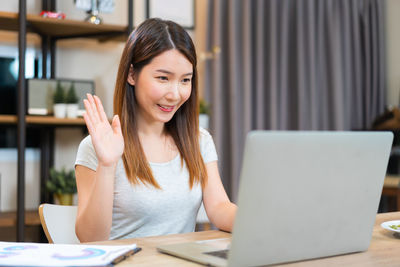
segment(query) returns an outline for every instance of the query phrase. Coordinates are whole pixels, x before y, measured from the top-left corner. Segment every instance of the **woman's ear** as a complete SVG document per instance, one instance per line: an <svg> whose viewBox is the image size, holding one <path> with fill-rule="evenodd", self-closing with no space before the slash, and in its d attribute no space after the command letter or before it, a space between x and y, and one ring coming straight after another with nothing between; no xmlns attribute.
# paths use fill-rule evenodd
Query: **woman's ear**
<svg viewBox="0 0 400 267"><path fill-rule="evenodd" d="M135 75L134 73L132 64L131 64L129 69L128 78L127 76L127 81L130 85L135 86L135 81L134 77Z"/></svg>

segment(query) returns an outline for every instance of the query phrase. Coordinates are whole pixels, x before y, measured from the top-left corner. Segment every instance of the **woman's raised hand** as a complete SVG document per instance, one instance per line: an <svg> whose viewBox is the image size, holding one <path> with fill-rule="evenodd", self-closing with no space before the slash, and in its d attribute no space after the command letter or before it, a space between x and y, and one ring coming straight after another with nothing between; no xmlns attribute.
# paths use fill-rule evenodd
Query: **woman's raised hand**
<svg viewBox="0 0 400 267"><path fill-rule="evenodd" d="M90 94L87 94L87 99L84 100L84 104L86 112L83 116L87 126L98 160L98 162L104 166L111 166L117 163L124 151L124 141L121 129L120 121L118 115L114 115L111 125L109 122L105 113L101 102L99 98Z"/></svg>

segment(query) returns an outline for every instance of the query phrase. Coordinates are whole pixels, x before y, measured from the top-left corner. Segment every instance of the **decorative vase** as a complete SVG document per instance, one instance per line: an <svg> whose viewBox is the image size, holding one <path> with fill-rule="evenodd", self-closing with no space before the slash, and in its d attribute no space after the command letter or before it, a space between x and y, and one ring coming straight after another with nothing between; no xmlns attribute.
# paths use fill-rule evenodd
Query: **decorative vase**
<svg viewBox="0 0 400 267"><path fill-rule="evenodd" d="M67 118L77 118L78 114L78 108L79 108L78 104L67 104L66 112L67 114Z"/></svg>
<svg viewBox="0 0 400 267"><path fill-rule="evenodd" d="M205 129L208 129L209 127L209 115L205 114L200 114L199 117L199 126Z"/></svg>
<svg viewBox="0 0 400 267"><path fill-rule="evenodd" d="M58 103L60 104L54 104L53 106L54 116L57 118L64 118L66 117L66 113L67 105L63 103Z"/></svg>
<svg viewBox="0 0 400 267"><path fill-rule="evenodd" d="M73 194L54 194L55 198L56 199L57 199L60 205L72 205L73 203Z"/></svg>

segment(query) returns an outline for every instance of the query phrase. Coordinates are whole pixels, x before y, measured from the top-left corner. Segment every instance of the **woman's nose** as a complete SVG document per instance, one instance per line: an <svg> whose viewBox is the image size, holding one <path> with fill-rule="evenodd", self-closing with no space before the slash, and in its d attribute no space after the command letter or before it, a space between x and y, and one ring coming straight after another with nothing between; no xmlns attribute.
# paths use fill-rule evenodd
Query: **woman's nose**
<svg viewBox="0 0 400 267"><path fill-rule="evenodd" d="M177 83L172 83L166 96L169 100L179 100L180 95L179 92L179 84Z"/></svg>

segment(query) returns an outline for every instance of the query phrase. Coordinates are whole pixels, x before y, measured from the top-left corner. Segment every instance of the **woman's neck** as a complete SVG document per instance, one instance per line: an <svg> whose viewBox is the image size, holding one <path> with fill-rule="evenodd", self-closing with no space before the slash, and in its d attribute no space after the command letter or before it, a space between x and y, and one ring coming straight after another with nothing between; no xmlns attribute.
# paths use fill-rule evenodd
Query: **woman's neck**
<svg viewBox="0 0 400 267"><path fill-rule="evenodd" d="M138 121L138 135L145 155L148 161L154 163L161 163L168 162L175 158L179 152L171 136L166 133L165 128L165 123L160 122L150 123L144 123L144 121Z"/></svg>
<svg viewBox="0 0 400 267"><path fill-rule="evenodd" d="M156 137L157 137L161 138L165 136L165 123L160 122L156 122L150 123L146 121L143 119L139 119L138 122L138 132L139 136Z"/></svg>

